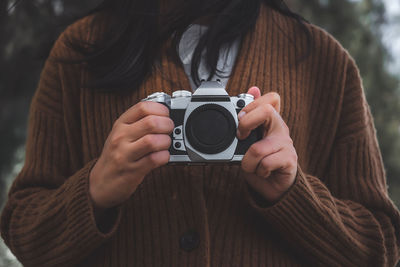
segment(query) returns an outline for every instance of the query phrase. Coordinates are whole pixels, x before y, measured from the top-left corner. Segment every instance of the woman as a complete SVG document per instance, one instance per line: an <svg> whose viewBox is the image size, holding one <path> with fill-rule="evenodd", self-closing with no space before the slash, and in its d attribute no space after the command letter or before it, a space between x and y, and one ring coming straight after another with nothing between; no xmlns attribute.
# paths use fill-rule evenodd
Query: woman
<svg viewBox="0 0 400 267"><path fill-rule="evenodd" d="M28 266L272 266L278 265L393 266L399 258L400 214L388 197L383 166L370 113L364 95L356 65L344 49L327 33L303 21L279 1L265 0L239 1L143 1L106 1L90 15L70 26L57 41L43 70L38 89L32 102L25 165L12 187L1 220L1 233L7 244L22 263ZM264 138L251 146L239 167L226 164L197 166L167 166L173 125L167 108L160 104L139 101L155 91L169 93L199 85L204 75L209 80L222 78L230 95L248 92L256 99L239 114L238 138L242 139L260 125L264 130ZM183 45L188 25L205 24L195 48ZM224 63L228 57L234 62L233 68ZM193 54L186 63L184 55Z"/></svg>

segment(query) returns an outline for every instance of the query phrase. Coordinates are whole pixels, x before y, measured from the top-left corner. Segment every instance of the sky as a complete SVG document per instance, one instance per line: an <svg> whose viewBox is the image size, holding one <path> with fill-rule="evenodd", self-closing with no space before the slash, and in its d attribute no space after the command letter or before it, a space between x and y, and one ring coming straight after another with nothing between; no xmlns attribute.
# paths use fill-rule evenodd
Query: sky
<svg viewBox="0 0 400 267"><path fill-rule="evenodd" d="M393 57L393 62L389 65L392 72L396 73L400 75L400 23L394 23L395 19L400 20L400 0L384 0L386 6L386 10L388 17L388 25L383 28L383 40L385 44L391 52Z"/></svg>

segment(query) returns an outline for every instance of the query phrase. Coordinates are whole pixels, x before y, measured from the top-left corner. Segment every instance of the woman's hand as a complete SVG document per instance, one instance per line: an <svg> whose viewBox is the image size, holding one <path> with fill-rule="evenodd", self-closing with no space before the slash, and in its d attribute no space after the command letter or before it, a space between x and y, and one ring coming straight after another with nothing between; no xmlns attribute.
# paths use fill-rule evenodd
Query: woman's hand
<svg viewBox="0 0 400 267"><path fill-rule="evenodd" d="M276 93L269 93L261 96L260 90L256 87L251 87L248 92L254 96L255 100L244 108L238 115L239 119L238 133L237 135L239 139L245 139L253 129L262 126L264 131L263 139L253 144L246 153L242 161L242 169L247 173L246 178L250 186L267 200L271 202L277 201L288 190L294 182L297 171L297 154L292 141L289 135L289 129L279 114L280 106L280 96Z"/></svg>
<svg viewBox="0 0 400 267"><path fill-rule="evenodd" d="M119 117L114 124L112 130L107 139L100 157L90 173L90 185L89 192L94 204L95 211L98 215L102 211L120 204L127 200L150 171L167 163L170 155L168 149L171 143L171 139L169 135L172 131L174 127L174 123L169 117L169 112L168 108L159 103L149 102L141 102L132 107Z"/></svg>

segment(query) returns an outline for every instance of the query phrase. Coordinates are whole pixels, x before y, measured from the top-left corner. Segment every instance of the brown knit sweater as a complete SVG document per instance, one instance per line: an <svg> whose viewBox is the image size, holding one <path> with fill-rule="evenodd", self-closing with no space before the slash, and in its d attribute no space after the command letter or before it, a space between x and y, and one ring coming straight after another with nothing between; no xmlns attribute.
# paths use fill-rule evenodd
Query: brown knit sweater
<svg viewBox="0 0 400 267"><path fill-rule="evenodd" d="M125 111L150 93L162 90L170 94L173 90L190 89L189 81L182 68L164 57L161 65L139 89L128 96L95 91L82 87L89 77L82 65L57 63L53 58L75 58L75 52L65 46L65 38L73 37L88 41L101 33L101 27L89 27L93 17L83 19L68 28L57 41L43 70L39 86L31 104L25 166L12 186L7 204L1 216L1 234L7 244L25 266L227 266L393 266L399 258L400 214L388 197L383 166L370 113L361 84L358 70L346 51L327 32L309 25L314 46L309 57L304 61L296 63L306 49L306 40L297 23L269 8L263 7L255 29L243 41L227 90L232 96L244 92L253 85L260 87L263 92L276 91L282 96L282 116L290 130L299 158L299 168L295 183L278 203L267 206L250 192L239 166L222 165L198 166L165 166L150 173L129 200L115 210L115 216L110 216L110 228L103 233L96 224L88 191L88 176L116 119Z"/></svg>

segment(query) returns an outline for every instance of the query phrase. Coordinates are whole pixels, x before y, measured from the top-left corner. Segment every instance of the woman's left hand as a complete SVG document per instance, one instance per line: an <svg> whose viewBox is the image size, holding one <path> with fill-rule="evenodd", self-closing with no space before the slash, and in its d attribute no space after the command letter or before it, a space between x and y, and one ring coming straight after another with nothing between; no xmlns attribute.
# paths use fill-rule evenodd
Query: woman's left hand
<svg viewBox="0 0 400 267"><path fill-rule="evenodd" d="M238 131L237 135L239 139L243 139L247 138L251 131L262 125L264 131L263 138L251 146L243 158L241 166L243 170L247 173L246 179L250 186L267 200L273 202L279 200L289 189L294 183L297 171L297 154L289 134L289 129L279 114L280 108L280 96L276 93L268 93L262 96L258 87L253 87L248 90L248 94L252 94L256 99L244 108L238 115L239 121Z"/></svg>

